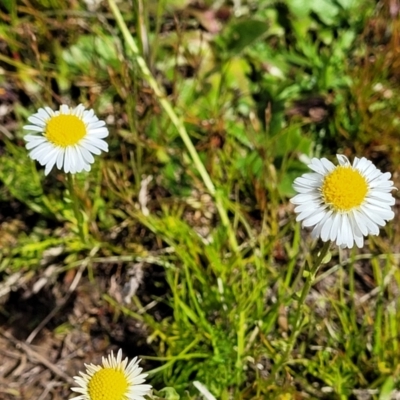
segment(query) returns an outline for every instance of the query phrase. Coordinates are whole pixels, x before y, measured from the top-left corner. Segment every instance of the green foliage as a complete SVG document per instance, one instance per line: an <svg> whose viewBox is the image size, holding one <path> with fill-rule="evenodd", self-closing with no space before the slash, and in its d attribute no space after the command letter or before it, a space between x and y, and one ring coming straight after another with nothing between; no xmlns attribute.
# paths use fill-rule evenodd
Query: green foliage
<svg viewBox="0 0 400 400"><path fill-rule="evenodd" d="M136 7L121 3L121 12L141 54L133 55L105 4L94 17L77 1L69 11L64 1L38 1L44 11L29 12L9 1L3 5L13 17L11 30L7 18L0 21L0 34L7 48L0 58L11 93L24 92L34 104L17 97L12 118L18 129L1 141L0 202L19 210L0 221L0 276L3 280L17 272L32 282L40 277L42 266L49 264L47 252L60 247L56 262L60 274L83 265L86 269L83 280L101 280L102 301L118 320L142 322L150 350L140 355L152 364L151 381L159 391L155 395L167 399L201 398L191 382L198 380L218 399L352 398L359 391L372 391L376 399L388 399L399 386L399 284L396 228L390 225L381 237L369 239L369 247L359 253L333 251L305 304L306 315L289 361L283 359L295 321L299 293L304 283L304 268L315 245L295 221L288 198L293 195L292 181L307 170L306 161L312 157L366 151L380 159L386 170L395 167L398 157L398 85L394 70L385 72L363 59L382 45L367 45L365 30L376 7L372 1L352 0L218 2L206 2L198 9L186 1L134 2ZM55 170L45 178L39 165L29 159L21 138L25 118L37 107L61 102L89 104L110 127L109 153L97 159L91 172L79 174L73 182L75 199L63 173ZM104 265L111 271L117 265L119 275L132 262L143 264L153 287L146 294L136 291L125 305L108 287L116 283L97 266ZM170 117L161 106L161 100L167 101L182 123L216 189L212 194ZM144 59L163 93L157 94L137 62ZM29 25L36 40L28 43L24 27ZM228 225L216 205L216 198L229 218ZM383 54L380 67L390 64ZM384 138L380 124L390 131ZM238 240L238 249L231 242L232 235ZM161 280L153 271L162 269ZM71 207L76 201L78 212Z"/></svg>

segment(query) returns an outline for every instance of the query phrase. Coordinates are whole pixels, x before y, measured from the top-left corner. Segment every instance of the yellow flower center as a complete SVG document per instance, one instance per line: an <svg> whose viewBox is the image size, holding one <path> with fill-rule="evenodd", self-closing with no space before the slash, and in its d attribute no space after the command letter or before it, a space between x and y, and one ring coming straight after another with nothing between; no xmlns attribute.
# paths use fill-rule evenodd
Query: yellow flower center
<svg viewBox="0 0 400 400"><path fill-rule="evenodd" d="M55 116L51 117L47 123L45 131L45 135L50 142L57 146L66 147L74 145L78 143L86 134L86 127L83 121L78 117L74 115L69 115L62 114Z"/></svg>
<svg viewBox="0 0 400 400"><path fill-rule="evenodd" d="M360 206L363 203L368 192L368 185L366 179L361 175L359 171L349 166L338 166L324 178L321 190L324 201L332 207L335 211L344 212Z"/></svg>
<svg viewBox="0 0 400 400"><path fill-rule="evenodd" d="M93 375L88 384L88 392L90 400L127 400L126 394L129 384L123 371L116 370L112 368L102 368L97 372Z"/></svg>

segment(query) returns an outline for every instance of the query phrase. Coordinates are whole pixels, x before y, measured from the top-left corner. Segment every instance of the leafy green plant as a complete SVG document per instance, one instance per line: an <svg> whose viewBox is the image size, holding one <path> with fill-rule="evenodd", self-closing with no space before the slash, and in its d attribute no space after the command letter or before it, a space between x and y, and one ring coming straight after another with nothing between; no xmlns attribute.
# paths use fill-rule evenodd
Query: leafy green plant
<svg viewBox="0 0 400 400"><path fill-rule="evenodd" d="M181 398L201 398L192 382L198 380L218 399L350 398L364 392L377 399L389 398L398 387L398 284L397 224L389 225L381 237L371 237L361 252L335 250L322 266L307 296L301 298L313 249L318 250L296 221L287 199L293 195L292 182L307 170L306 162L315 156L332 156L337 152L373 155L384 169L397 173L397 85L394 40L381 52L363 29L389 8L376 8L372 2L320 0L312 2L284 1L203 2L202 7L184 2L135 1L133 5L111 1L90 13L83 2L74 2L69 10L64 2L38 2L38 10L29 5L5 3L0 14L1 77L0 94L17 94L14 101L3 100L11 110L3 120L7 139L1 136L0 201L12 210L6 216L0 211L0 269L2 284L15 274L22 278L11 290L20 290L40 279L44 265L56 264L51 291L82 273L73 304L84 304L86 292L100 292L84 323L77 324L80 335L97 344L99 330L111 344L125 344L120 332L125 330L138 345L155 388L173 387ZM40 169L28 159L20 128L35 107L61 103L86 103L102 114L110 130L109 151L89 174L78 174L72 184L81 209L74 213L71 208L71 192L65 185L65 177L56 172L45 178ZM53 330L67 335L74 325L65 320ZM135 280L139 289L132 290L132 271L143 270L144 278ZM366 62L370 54L377 54L378 63ZM60 250L53 259L47 256L55 248ZM92 321L102 322L90 329ZM389 28L397 33L394 21Z"/></svg>

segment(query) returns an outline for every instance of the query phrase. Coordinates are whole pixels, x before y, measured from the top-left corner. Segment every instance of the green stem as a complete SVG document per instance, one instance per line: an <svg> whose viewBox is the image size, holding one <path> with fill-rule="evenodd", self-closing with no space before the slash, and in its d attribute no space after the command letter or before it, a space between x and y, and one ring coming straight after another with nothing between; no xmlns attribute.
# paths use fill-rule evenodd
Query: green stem
<svg viewBox="0 0 400 400"><path fill-rule="evenodd" d="M298 303L291 335L290 335L286 350L281 360L277 363L273 369L271 376L278 372L283 365L286 364L291 354L296 343L296 340L301 331L303 321L304 311L304 307L305 301L315 281L316 275L324 259L328 253L331 244L330 240L324 243L322 248L318 254L315 261L312 266L308 268L305 272L306 280L302 289Z"/></svg>
<svg viewBox="0 0 400 400"><path fill-rule="evenodd" d="M226 211L223 202L223 198L220 192L216 190L214 185L191 140L187 132L183 122L178 116L170 103L167 99L165 94L150 71L144 59L140 54L139 50L114 0L108 0L109 5L126 42L129 47L135 56L135 59L144 77L158 99L163 108L176 128L190 155L209 193L214 197L217 209L219 213L222 223L227 230L230 243L233 251L238 252L238 246L234 232L232 228Z"/></svg>
<svg viewBox="0 0 400 400"><path fill-rule="evenodd" d="M78 227L79 235L83 243L85 243L86 239L83 227L83 217L80 211L80 206L79 208L80 201L77 195L76 196L75 185L75 176L69 173L67 175L67 184L71 199L72 209L76 218Z"/></svg>

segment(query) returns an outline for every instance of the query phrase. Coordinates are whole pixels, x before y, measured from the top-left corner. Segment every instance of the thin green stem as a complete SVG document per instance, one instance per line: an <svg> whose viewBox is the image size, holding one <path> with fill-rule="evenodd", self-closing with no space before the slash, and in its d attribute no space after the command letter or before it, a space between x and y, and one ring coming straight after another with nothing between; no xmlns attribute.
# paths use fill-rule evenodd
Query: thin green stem
<svg viewBox="0 0 400 400"><path fill-rule="evenodd" d="M304 307L305 301L315 281L316 275L324 259L328 253L331 243L330 241L327 241L317 255L315 261L304 273L306 280L302 289L298 302L293 326L292 330L287 346L286 350L281 360L275 366L272 372L272 376L279 371L282 366L286 364L292 352L296 342L298 336L301 331L303 321L304 311Z"/></svg>
<svg viewBox="0 0 400 400"><path fill-rule="evenodd" d="M86 241L86 238L83 226L83 217L80 211L80 202L75 190L75 179L74 175L70 174L67 174L67 184L71 199L72 209L76 218L78 227L79 235L83 243L87 242Z"/></svg>
<svg viewBox="0 0 400 400"><path fill-rule="evenodd" d="M159 102L167 114L177 130L189 153L197 170L202 178L203 182L210 194L214 197L216 206L222 223L227 230L230 243L233 251L238 252L238 246L235 235L230 223L227 212L223 203L223 197L220 192L216 190L210 176L200 158L198 153L193 144L188 134L181 118L179 118L163 91L156 81L147 65L145 60L141 55L139 49L132 36L114 0L108 0L112 12L128 46L135 56L135 59L141 71L143 76L157 97Z"/></svg>

